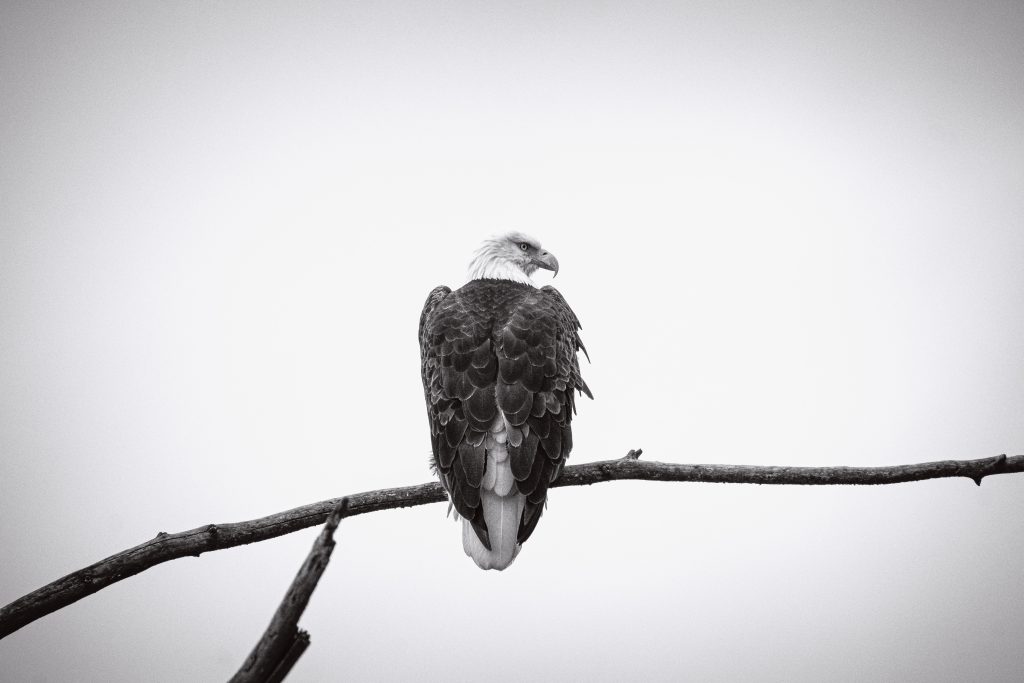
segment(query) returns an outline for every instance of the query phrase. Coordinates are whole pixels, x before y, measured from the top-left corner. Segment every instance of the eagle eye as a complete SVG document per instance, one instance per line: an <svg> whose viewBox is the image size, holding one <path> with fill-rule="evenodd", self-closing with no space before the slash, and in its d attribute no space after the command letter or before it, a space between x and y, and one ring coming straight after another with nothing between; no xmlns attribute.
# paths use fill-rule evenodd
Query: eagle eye
<svg viewBox="0 0 1024 683"><path fill-rule="evenodd" d="M523 242L519 244L520 249L526 252L529 248L529 244L525 242Z"/></svg>

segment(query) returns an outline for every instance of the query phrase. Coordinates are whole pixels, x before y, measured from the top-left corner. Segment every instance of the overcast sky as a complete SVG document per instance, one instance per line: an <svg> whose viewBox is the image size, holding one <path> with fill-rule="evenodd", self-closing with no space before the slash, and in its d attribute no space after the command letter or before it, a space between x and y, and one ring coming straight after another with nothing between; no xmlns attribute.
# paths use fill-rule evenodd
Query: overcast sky
<svg viewBox="0 0 1024 683"><path fill-rule="evenodd" d="M649 460L751 464L875 465L1024 453L1024 4L1010 2L44 3L3 2L0 20L0 604L158 533L255 517L347 493L428 481L429 444L415 330L425 296L436 284L461 285L470 255L484 236L511 228L535 235L562 263L557 285L578 314L593 363L582 370L597 399L580 401L572 463L612 458L640 446ZM438 505L361 516L342 523L334 557L302 621L313 641L288 680L525 680L1016 681L1024 677L1024 475L945 480L876 488L811 488L621 482L553 491L539 528L508 572L481 572L461 551L461 530ZM16 681L226 680L254 645L317 533L313 528L280 539L161 565L42 619L0 642L0 679Z"/></svg>

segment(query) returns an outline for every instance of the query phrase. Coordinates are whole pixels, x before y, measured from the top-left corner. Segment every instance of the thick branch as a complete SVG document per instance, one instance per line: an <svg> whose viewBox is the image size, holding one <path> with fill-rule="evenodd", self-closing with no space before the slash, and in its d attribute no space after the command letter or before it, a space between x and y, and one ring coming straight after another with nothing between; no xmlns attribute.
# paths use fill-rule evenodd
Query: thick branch
<svg viewBox="0 0 1024 683"><path fill-rule="evenodd" d="M348 499L344 497L341 502L329 516L324 527L277 609L268 627L238 672L230 679L231 683L265 683L283 680L299 657L309 645L308 633L297 628L298 621L305 609L314 590L328 563L335 545L333 534L346 511Z"/></svg>
<svg viewBox="0 0 1024 683"><path fill-rule="evenodd" d="M123 579L170 560L270 539L322 523L340 502L339 498L315 503L254 520L217 525L213 524L174 534L160 533L156 538L116 554L55 581L9 604L0 611L0 639L37 619ZM695 465L641 461L631 458L568 466L552 487L584 485L623 479L658 481L805 485L881 485L948 477L968 477L980 485L981 478L994 474L1024 472L1024 455L962 461L945 461L886 467L793 467L777 466ZM447 500L439 483L379 490L350 495L346 517L386 509L415 506Z"/></svg>

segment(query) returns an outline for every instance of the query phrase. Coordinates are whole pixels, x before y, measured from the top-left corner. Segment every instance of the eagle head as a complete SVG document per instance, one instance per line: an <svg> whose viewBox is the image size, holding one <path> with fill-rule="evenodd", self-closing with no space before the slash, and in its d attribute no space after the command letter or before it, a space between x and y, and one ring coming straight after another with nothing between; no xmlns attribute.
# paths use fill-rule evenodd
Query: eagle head
<svg viewBox="0 0 1024 683"><path fill-rule="evenodd" d="M504 279L531 284L531 275L538 269L552 270L556 276L559 268L558 261L552 253L542 249L538 240L519 232L510 232L503 235L487 238L476 252L469 266L470 279Z"/></svg>

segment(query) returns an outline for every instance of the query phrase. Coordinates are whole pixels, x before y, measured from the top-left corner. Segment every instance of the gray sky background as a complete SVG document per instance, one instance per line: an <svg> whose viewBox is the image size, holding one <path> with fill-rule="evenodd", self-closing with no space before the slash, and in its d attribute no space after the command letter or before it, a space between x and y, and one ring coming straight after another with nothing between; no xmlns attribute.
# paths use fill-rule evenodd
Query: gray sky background
<svg viewBox="0 0 1024 683"><path fill-rule="evenodd" d="M1024 5L1018 2L642 3L3 3L0 18L0 604L159 532L245 519L345 493L428 481L429 440L418 374L417 319L426 294L437 284L461 285L470 254L485 235L514 228L536 235L564 266L556 283L581 318L593 363L583 369L597 400L580 402L573 462L613 458L639 446L651 460L759 464L877 465L1024 452ZM1024 476L859 489L620 483L553 491L544 520L510 571L482 573L462 554L459 528L440 505L368 515L343 522L334 558L302 622L314 641L291 675L295 681L348 680L1021 680L1024 624ZM280 539L162 565L47 617L0 642L0 678L15 681L225 680L248 654L309 548L315 529Z"/></svg>

